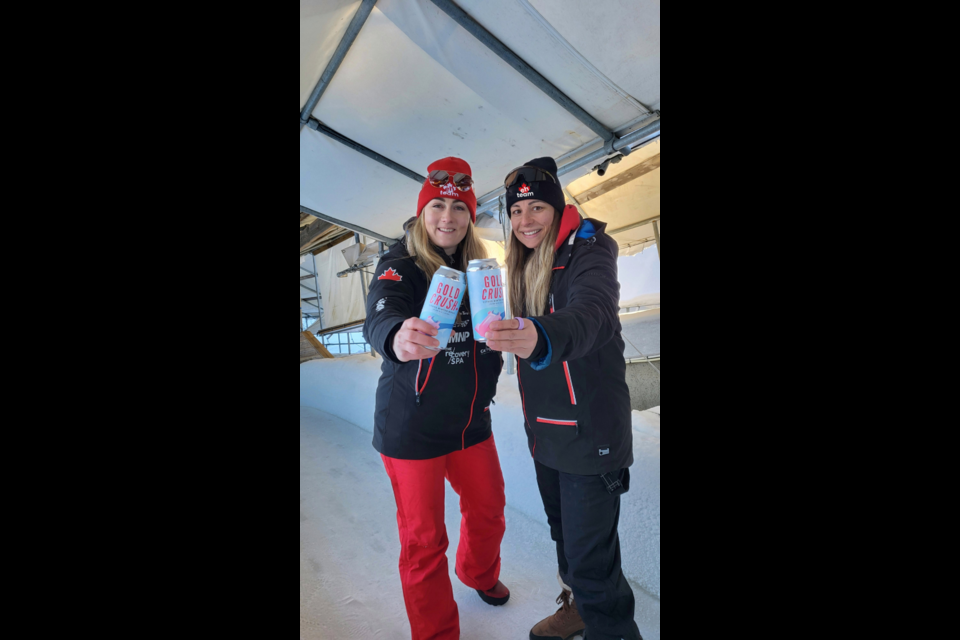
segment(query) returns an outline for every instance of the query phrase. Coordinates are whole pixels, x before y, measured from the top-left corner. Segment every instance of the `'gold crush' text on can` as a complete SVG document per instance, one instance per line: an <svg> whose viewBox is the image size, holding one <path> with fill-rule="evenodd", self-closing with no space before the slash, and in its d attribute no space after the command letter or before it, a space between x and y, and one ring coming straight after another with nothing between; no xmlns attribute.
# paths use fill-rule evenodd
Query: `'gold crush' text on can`
<svg viewBox="0 0 960 640"><path fill-rule="evenodd" d="M504 289L502 271L496 259L470 260L467 272L467 281L475 342L487 342L486 335L490 328L491 323L505 319Z"/></svg>
<svg viewBox="0 0 960 640"><path fill-rule="evenodd" d="M460 309L466 290L465 273L446 267L441 267L434 275L420 319L428 323L438 330L437 340L441 343L439 347L431 350L439 350L446 349Z"/></svg>

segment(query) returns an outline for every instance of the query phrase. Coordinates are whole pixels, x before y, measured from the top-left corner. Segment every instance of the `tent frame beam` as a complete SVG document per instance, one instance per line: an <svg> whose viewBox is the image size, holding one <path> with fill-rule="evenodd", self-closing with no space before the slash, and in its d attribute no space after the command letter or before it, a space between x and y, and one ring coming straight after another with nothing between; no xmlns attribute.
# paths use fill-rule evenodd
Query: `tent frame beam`
<svg viewBox="0 0 960 640"><path fill-rule="evenodd" d="M422 185L426 181L426 177L420 175L374 151L346 137L323 124L315 118L311 117L308 123L309 128L323 134L365 156L413 180Z"/></svg>
<svg viewBox="0 0 960 640"><path fill-rule="evenodd" d="M607 235L613 235L628 231L653 223L657 229L656 233L659 234L658 228L656 225L660 220L662 216L654 216L654 217L620 228L610 231L606 231Z"/></svg>
<svg viewBox="0 0 960 640"><path fill-rule="evenodd" d="M435 5L469 33L572 115L606 141L614 140L616 135L597 120L506 46L451 0L430 0Z"/></svg>
<svg viewBox="0 0 960 640"><path fill-rule="evenodd" d="M351 231L372 237L389 245L393 245L397 243L397 239L388 237L369 230L358 225L333 218L320 213L306 207L300 204L300 212L309 214L322 220Z"/></svg>
<svg viewBox="0 0 960 640"><path fill-rule="evenodd" d="M306 104L300 113L300 133L307 124L322 96L330 84L346 56L370 15L375 5L377 0L362 0L361 4L353 18L344 36L316 86L308 99Z"/></svg>
<svg viewBox="0 0 960 640"><path fill-rule="evenodd" d="M629 147L652 140L660 136L660 111L655 113L657 120L621 138L613 140L602 148L596 151L564 165L558 169L559 176L564 176L586 165L625 150L629 151ZM499 197L505 193L505 187L499 187L498 189L483 196L478 199L477 215L490 212L496 209ZM597 144L594 142L584 146L589 148Z"/></svg>

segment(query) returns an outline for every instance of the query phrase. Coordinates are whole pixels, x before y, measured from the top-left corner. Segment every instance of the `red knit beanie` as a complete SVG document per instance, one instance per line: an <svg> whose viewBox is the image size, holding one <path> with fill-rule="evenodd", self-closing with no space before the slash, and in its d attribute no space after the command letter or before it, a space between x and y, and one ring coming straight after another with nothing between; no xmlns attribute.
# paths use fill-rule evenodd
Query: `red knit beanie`
<svg viewBox="0 0 960 640"><path fill-rule="evenodd" d="M459 173L466 174L472 176L472 170L469 164L460 158L449 157L432 163L428 168L428 178L425 182L420 193L416 215L419 218L426 205L435 198L450 198L461 201L466 204L471 214L472 220L476 224L477 195L476 197L475 186L468 191L464 192L454 185L451 180L439 187L433 187L429 180L429 174L435 171L442 170L446 171L451 177Z"/></svg>

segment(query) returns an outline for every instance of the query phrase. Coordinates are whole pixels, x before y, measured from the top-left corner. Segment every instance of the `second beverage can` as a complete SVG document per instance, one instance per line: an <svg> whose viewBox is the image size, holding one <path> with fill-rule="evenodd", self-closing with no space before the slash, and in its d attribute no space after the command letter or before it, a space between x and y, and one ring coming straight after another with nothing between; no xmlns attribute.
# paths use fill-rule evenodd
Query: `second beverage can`
<svg viewBox="0 0 960 640"><path fill-rule="evenodd" d="M467 283L471 310L474 339L479 342L487 342L486 335L490 328L490 323L505 319L504 289L502 271L496 259L470 260L467 272Z"/></svg>

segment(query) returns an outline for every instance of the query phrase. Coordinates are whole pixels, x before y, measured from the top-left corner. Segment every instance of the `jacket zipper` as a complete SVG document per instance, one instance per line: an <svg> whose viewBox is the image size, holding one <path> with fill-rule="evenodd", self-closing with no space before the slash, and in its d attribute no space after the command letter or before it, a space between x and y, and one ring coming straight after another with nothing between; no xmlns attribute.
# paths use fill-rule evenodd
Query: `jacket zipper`
<svg viewBox="0 0 960 640"><path fill-rule="evenodd" d="M421 407L421 396L429 381L433 366L436 358L431 358L426 379L422 388L419 385L419 379L422 368L422 359L419 363L417 376L415 380L416 402L417 406Z"/></svg>
<svg viewBox="0 0 960 640"><path fill-rule="evenodd" d="M569 367L568 362L563 362L563 366L566 378L571 403L573 406L577 406L577 401L575 391L572 382L572 378ZM554 293L550 295L551 310L551 314L555 313Z"/></svg>
<svg viewBox="0 0 960 640"><path fill-rule="evenodd" d="M477 365L477 343L475 342L473 357L475 372L475 393L470 410L470 419L462 434L462 442L463 450L465 450L465 435L469 427L472 423L472 419L475 403L479 388L479 381Z"/></svg>

